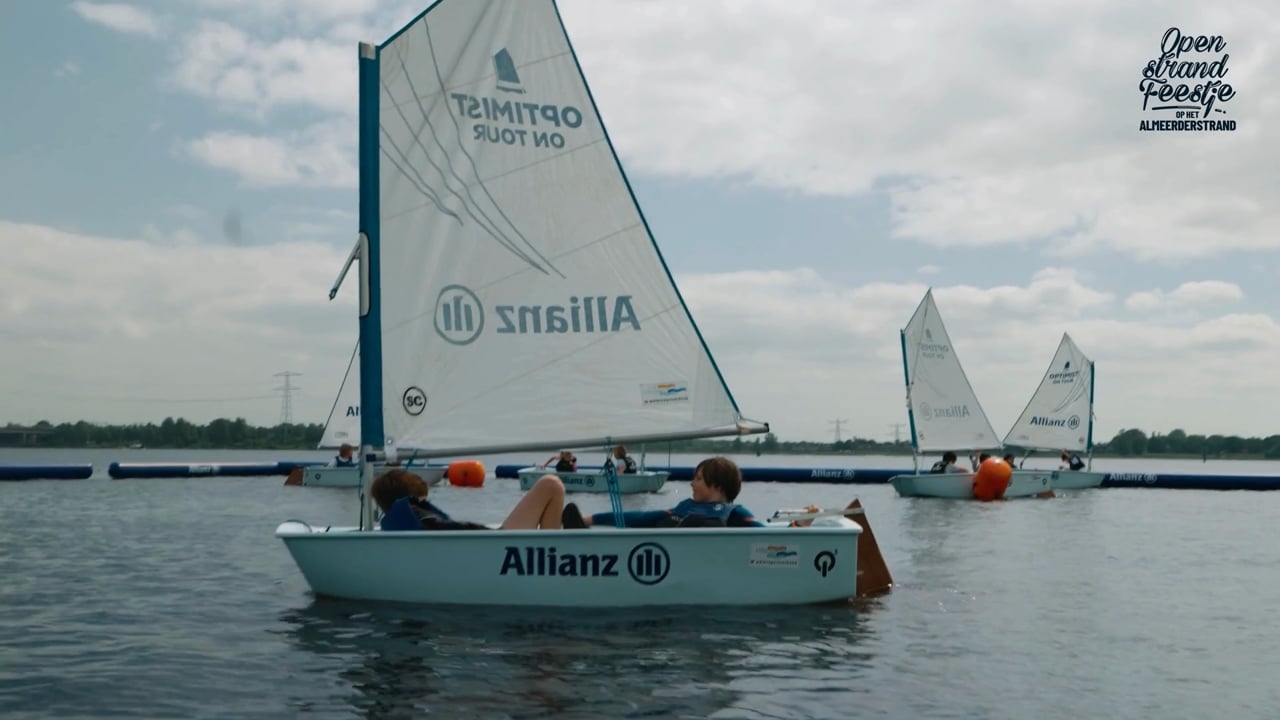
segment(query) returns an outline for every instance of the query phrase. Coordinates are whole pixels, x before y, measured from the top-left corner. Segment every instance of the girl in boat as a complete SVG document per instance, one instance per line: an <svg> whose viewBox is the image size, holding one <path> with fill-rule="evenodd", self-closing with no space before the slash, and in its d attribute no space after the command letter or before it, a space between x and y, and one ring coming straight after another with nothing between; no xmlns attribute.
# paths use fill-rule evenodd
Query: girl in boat
<svg viewBox="0 0 1280 720"><path fill-rule="evenodd" d="M371 487L371 495L384 514L380 524L383 531L426 530L488 530L493 529L483 524L454 520L442 509L427 500L428 486L420 476L402 469L393 469L376 478ZM560 529L565 495L563 483L555 475L545 475L523 496L503 522L500 529Z"/></svg>

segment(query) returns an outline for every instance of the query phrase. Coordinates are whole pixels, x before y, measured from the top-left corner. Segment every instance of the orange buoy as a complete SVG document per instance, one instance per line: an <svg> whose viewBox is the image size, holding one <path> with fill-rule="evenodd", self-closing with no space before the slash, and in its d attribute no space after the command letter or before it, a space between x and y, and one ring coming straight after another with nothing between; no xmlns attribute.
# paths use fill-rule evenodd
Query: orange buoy
<svg viewBox="0 0 1280 720"><path fill-rule="evenodd" d="M1010 483L1012 475L1012 468L1002 459L993 457L983 461L975 474L972 486L972 491L975 498L981 501L1004 500L1004 494Z"/></svg>
<svg viewBox="0 0 1280 720"><path fill-rule="evenodd" d="M478 460L451 461L446 471L446 476L451 485L462 487L483 487L485 476L485 469L483 463Z"/></svg>

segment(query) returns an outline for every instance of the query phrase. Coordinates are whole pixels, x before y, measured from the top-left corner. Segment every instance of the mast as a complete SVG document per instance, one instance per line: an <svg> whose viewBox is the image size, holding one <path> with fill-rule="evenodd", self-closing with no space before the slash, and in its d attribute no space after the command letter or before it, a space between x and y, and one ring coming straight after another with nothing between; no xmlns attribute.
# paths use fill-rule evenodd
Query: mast
<svg viewBox="0 0 1280 720"><path fill-rule="evenodd" d="M361 439L362 509L360 526L362 530L373 530L373 502L370 491L374 475L374 453L384 445L381 339L379 172L379 50L371 44L359 43L359 119L358 123L359 185L359 223L361 239L359 340L361 407L360 417Z"/></svg>
<svg viewBox="0 0 1280 720"><path fill-rule="evenodd" d="M908 364L905 330L900 330L900 340L903 362L904 376L906 391L906 400L911 438L913 462L913 471L919 474L918 445L911 398L911 382Z"/></svg>
<svg viewBox="0 0 1280 720"><path fill-rule="evenodd" d="M1092 439L1094 415L1094 411L1093 407L1094 401L1095 364L1092 360L1089 362L1090 372L1089 403L1088 420L1088 426L1086 440L1087 461L1088 463L1087 469L1091 471L1092 455Z"/></svg>

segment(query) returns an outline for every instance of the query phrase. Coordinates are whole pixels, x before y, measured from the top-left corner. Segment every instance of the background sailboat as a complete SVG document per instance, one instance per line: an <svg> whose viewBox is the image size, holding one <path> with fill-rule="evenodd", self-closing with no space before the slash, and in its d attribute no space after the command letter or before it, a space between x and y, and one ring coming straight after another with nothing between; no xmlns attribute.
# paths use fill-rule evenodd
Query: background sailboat
<svg viewBox="0 0 1280 720"><path fill-rule="evenodd" d="M594 446L767 431L767 426L742 417L659 253L603 128L553 0L441 0L382 45L360 47L360 241L352 256L360 259L360 434L366 471L387 437L434 457ZM372 532L372 511L365 511L361 529L315 529L302 522L286 522L276 529L315 593L344 597L419 602L565 605L750 604L823 602L855 595L858 526L846 520L830 527L540 531ZM778 566L764 557L784 545L788 582L772 581Z"/></svg>
<svg viewBox="0 0 1280 720"><path fill-rule="evenodd" d="M1081 351L1065 332L1049 366L1025 409L1006 435L1004 443L1029 450L1047 450L1085 453L1088 459L1088 468L1081 471L1061 470L1054 472L1054 489L1080 489L1100 486L1105 474L1091 471L1094 380L1094 363Z"/></svg>
<svg viewBox="0 0 1280 720"><path fill-rule="evenodd" d="M337 451L344 443L360 447L359 347L357 343L326 423L318 448ZM358 465L353 467L336 467L313 466L298 469L302 485L313 487L334 487L355 488L361 484L361 472ZM429 484L438 484L444 479L446 470L444 466L428 466L426 459L419 459L411 457L404 464L409 466Z"/></svg>
<svg viewBox="0 0 1280 720"><path fill-rule="evenodd" d="M919 457L922 452L942 453L949 450L956 452L963 463L971 452L988 449L996 451L1001 445L966 376L929 289L900 335L903 359L909 424L912 439L914 474L895 476L889 480L899 495L962 498L972 498L972 476L964 473L921 473ZM1004 495L1008 498L1030 496L1048 491L1051 479L1050 473L1016 473Z"/></svg>

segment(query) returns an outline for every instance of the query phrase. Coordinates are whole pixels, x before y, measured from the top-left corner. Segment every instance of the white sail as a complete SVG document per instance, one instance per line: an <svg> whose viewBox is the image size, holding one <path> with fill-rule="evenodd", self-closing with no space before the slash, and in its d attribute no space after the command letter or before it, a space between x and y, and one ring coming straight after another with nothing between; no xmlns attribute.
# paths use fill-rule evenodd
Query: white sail
<svg viewBox="0 0 1280 720"><path fill-rule="evenodd" d="M327 421L318 448L337 448L345 442L358 447L360 442L360 381L359 348L357 344Z"/></svg>
<svg viewBox="0 0 1280 720"><path fill-rule="evenodd" d="M1085 356L1065 332L1059 346L1041 382L1021 415L1005 437L1005 443L1028 449L1060 449L1074 451L1088 451L1091 439L1093 363Z"/></svg>
<svg viewBox="0 0 1280 720"><path fill-rule="evenodd" d="M902 333L903 353L907 384L907 395L916 450L922 451L983 449L1000 447L1000 442L980 405L963 369L936 306L930 288Z"/></svg>
<svg viewBox="0 0 1280 720"><path fill-rule="evenodd" d="M723 434L743 431L742 418L672 279L645 222L598 115L553 0L509 0L505 2L439 2L380 48L378 233L383 431L402 448L422 448L435 454L619 440Z"/></svg>

